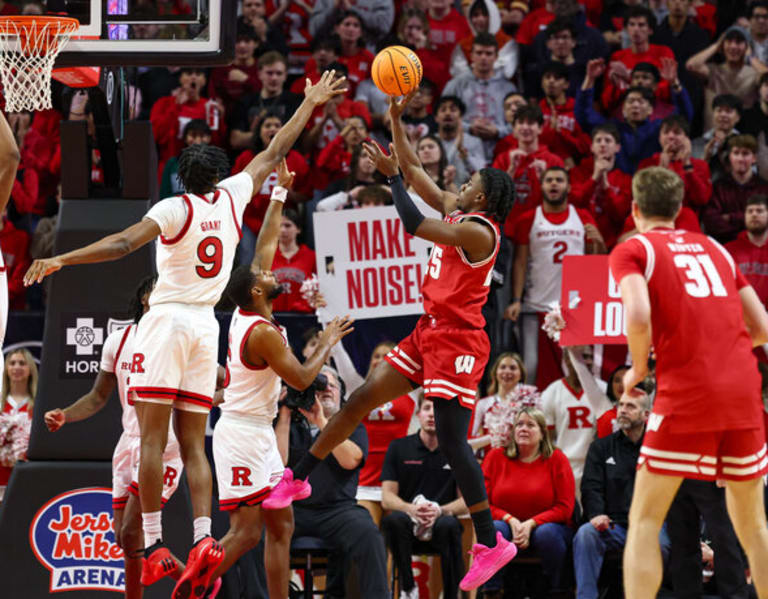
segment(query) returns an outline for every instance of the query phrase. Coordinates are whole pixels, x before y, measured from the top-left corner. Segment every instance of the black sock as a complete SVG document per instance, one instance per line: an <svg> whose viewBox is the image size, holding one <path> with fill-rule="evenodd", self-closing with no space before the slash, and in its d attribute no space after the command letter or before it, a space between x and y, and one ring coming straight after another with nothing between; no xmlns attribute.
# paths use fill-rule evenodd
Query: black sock
<svg viewBox="0 0 768 599"><path fill-rule="evenodd" d="M484 509L470 514L476 534L478 542L479 543L488 547L494 547L496 544L496 532L489 507Z"/></svg>
<svg viewBox="0 0 768 599"><path fill-rule="evenodd" d="M318 458L308 451L300 460L293 469L293 475L295 480L306 480L310 474L318 464L320 464L322 460Z"/></svg>

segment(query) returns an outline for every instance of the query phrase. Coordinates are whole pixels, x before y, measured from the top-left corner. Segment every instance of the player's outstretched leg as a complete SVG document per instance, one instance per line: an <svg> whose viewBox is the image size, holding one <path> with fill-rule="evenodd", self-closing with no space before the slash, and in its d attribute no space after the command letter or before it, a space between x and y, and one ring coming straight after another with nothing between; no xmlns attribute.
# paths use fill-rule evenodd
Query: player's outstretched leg
<svg viewBox="0 0 768 599"><path fill-rule="evenodd" d="M326 457L338 445L348 438L363 419L371 410L383 404L409 392L413 389L411 382L386 362L381 362L364 383L352 393L340 411L333 416L309 450L292 471L295 480L305 480L316 465ZM270 496L281 497L286 491L282 481L273 490Z"/></svg>
<svg viewBox="0 0 768 599"><path fill-rule="evenodd" d="M290 562L290 545L294 530L293 509L289 507L279 510L264 511L264 520L266 527L265 566L269 598L288 599L289 593L290 570L288 566Z"/></svg>
<svg viewBox="0 0 768 599"><path fill-rule="evenodd" d="M210 536L211 528L210 512L211 508L212 478L209 464L204 449L207 413L187 411L176 409L174 413L174 427L180 446L182 460L186 471L191 499L194 521L194 538L195 544L190 552L184 574L180 578L173 592L173 599L200 598L210 585L215 570L224 558L224 548Z"/></svg>
<svg viewBox="0 0 768 599"><path fill-rule="evenodd" d="M470 512L478 542L472 549L473 559L470 568L460 583L460 589L467 591L477 588L488 580L517 554L517 547L496 533L489 507L483 473L467 440L467 435L472 411L462 406L456 396L450 400L435 396L434 401L436 431L440 449L445 455Z"/></svg>
<svg viewBox="0 0 768 599"><path fill-rule="evenodd" d="M766 525L766 517L764 509L764 486L762 477L744 481L727 481L726 488L726 500L727 508L737 536L747 555L751 573L758 597L762 599L768 598L768 529Z"/></svg>
<svg viewBox="0 0 768 599"><path fill-rule="evenodd" d="M646 467L642 467L637 471L629 516L628 533L623 557L624 585L626 599L652 599L656 597L662 581L663 565L659 541L659 535L665 518L682 482L682 477L660 475L649 472Z"/></svg>
<svg viewBox="0 0 768 599"><path fill-rule="evenodd" d="M260 506L252 506L242 505L229 513L230 527L225 536L219 540L225 551L224 558L216 568L212 578L220 577L247 552L258 545L262 532L262 510Z"/></svg>

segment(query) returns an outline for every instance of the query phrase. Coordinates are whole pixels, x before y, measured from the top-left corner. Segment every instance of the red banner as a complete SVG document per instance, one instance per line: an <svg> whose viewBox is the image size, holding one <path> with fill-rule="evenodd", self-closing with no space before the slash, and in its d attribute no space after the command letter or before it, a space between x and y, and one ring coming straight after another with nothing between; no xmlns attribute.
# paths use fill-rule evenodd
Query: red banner
<svg viewBox="0 0 768 599"><path fill-rule="evenodd" d="M590 255L588 256L566 256L563 259L561 305L562 315L566 323L566 327L561 333L560 346L592 344L626 344L624 313L618 286L610 274L607 255Z"/></svg>

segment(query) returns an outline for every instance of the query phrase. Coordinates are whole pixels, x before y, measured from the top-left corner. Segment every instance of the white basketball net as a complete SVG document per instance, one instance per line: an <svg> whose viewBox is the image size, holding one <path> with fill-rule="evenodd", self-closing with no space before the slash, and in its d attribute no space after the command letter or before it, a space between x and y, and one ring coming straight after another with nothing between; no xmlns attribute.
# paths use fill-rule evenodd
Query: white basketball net
<svg viewBox="0 0 768 599"><path fill-rule="evenodd" d="M76 20L47 17L39 17L33 21L16 22L12 19L0 19L0 77L6 102L6 110L10 112L43 110L52 108L51 99L51 73L56 57L79 25Z"/></svg>

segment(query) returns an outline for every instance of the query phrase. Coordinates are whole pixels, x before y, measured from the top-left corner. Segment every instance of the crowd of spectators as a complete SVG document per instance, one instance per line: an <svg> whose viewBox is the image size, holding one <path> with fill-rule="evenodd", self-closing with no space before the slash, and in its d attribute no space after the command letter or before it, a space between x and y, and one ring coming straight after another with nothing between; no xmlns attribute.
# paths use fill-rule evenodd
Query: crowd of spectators
<svg viewBox="0 0 768 599"><path fill-rule="evenodd" d="M499 531L542 560L544 576L529 593L562 592L577 583L579 598L595 597L603 553L623 546L633 469L649 405L618 403L626 353L588 348L562 353L539 329L550 300L558 298L562 255L607 252L636 230L630 212L632 174L649 165L675 171L686 185L678 228L706 232L727 247L765 304L768 298L768 1L762 0L371 0L241 0L234 62L210 69L158 67L131 70L135 117L151 120L159 157L158 178L164 196L180 193L176 158L186 145L210 142L228 151L235 174L272 139L300 103L305 78L315 82L326 69L347 77L348 91L317 110L286 162L297 175L286 205L273 271L291 290L275 304L276 311L313 312L297 289L315 270L312 213L391 204L391 193L360 146L368 138L386 148L391 139L387 98L370 80L374 53L393 43L411 48L421 59L424 76L403 117L411 143L428 174L443 189L456 191L478 169L491 166L507 171L514 183L515 204L503 227L509 258L498 269L508 275L498 293L503 300L488 327L507 319L520 327L511 341L494 344L487 396L478 403L472 433ZM414 538L429 545L423 525L434 528L446 566L458 563L456 522L462 504L450 485L437 491L413 483L414 471L401 471L398 456L439 451L430 432L429 406L406 396L370 416L352 440L362 455L351 468L335 462L326 473L342 489L297 511L297 529L325 514L329 536L338 535L336 500L351 510L358 469L363 468L360 498L371 516L355 510L359 535L338 537L348 554L343 563L365 560L369 589L378 589L384 577L382 548L366 536L381 523L399 569L400 596L413 597L414 579L405 572ZM0 223L0 243L9 275L10 309L41 308L42 297L23 288L20 278L30 260L52 252L62 159L58 133L60 120L86 120L88 127L92 187L104 186L110 170L102 158L94 115L94 93L69 93L59 109L8 116L22 154L9 206ZM238 262L249 263L276 176L269 176L246 210ZM573 223L576 234L553 259L531 240L531 227L541 220L547 227ZM339 406L330 399L299 434L305 442ZM334 363L348 384L362 381L347 356L335 355ZM162 24L131 26L133 38L163 37ZM404 438L408 420L416 410L423 434ZM376 468L366 466L366 432L375 441ZM500 596L504 575L489 582L485 595ZM177 0L167 9L176 14L188 12L187 0ZM7 14L23 7L0 1L0 13ZM444 585L453 590L458 573L448 572ZM541 272L557 285L542 287ZM363 558L356 539L367 537ZM382 519L382 509L404 513ZM712 502L723 498L708 488Z"/></svg>

